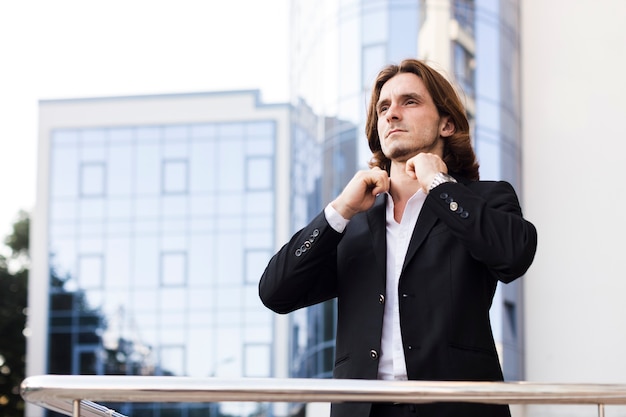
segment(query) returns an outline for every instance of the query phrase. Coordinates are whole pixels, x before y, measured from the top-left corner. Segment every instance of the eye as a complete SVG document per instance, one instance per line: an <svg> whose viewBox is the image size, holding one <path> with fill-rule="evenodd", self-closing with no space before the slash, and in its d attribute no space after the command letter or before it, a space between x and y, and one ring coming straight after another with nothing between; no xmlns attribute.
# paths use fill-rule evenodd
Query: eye
<svg viewBox="0 0 626 417"><path fill-rule="evenodd" d="M382 105L378 107L378 113L379 115L382 114L388 110L389 106L387 105Z"/></svg>

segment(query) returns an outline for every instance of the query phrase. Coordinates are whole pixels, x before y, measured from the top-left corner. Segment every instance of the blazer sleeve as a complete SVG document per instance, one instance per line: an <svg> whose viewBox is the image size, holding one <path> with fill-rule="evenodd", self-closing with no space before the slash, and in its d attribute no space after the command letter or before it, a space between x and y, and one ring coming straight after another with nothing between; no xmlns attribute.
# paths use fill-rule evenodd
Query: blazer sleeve
<svg viewBox="0 0 626 417"><path fill-rule="evenodd" d="M516 194L512 186L507 182L502 181L496 182L479 181L467 183L444 183L431 190L425 202L448 227L451 231L467 249L473 258L486 265L499 281L510 282L524 274L530 266L534 258L537 244L537 232L533 224L523 218L521 208Z"/></svg>
<svg viewBox="0 0 626 417"><path fill-rule="evenodd" d="M323 211L304 228L298 232L272 257L259 282L259 294L263 304L275 312L283 314L333 298L337 296L336 265L337 247L343 235L335 231L328 223Z"/></svg>

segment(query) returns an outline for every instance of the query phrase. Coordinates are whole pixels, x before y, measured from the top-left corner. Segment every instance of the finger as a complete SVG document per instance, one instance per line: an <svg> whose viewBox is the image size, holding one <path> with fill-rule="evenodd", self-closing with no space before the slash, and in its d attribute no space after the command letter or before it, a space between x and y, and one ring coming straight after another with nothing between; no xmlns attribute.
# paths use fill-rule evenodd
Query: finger
<svg viewBox="0 0 626 417"><path fill-rule="evenodd" d="M416 167L415 166L415 162L413 158L412 158L406 163L405 167L405 170L408 176L414 179L417 179L417 175L415 171Z"/></svg>
<svg viewBox="0 0 626 417"><path fill-rule="evenodd" d="M388 191L388 187L386 187L382 185L378 185L371 189L371 195L376 196L380 194Z"/></svg>
<svg viewBox="0 0 626 417"><path fill-rule="evenodd" d="M386 172L381 170L381 172L371 178L372 182L370 183L371 191L372 195L377 195L381 193L389 191L389 178Z"/></svg>

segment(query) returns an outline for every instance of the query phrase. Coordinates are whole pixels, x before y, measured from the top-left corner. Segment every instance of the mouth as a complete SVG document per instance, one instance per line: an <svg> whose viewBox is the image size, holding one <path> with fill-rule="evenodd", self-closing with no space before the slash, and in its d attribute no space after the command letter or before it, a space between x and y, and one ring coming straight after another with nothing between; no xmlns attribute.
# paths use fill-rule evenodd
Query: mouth
<svg viewBox="0 0 626 417"><path fill-rule="evenodd" d="M404 131L404 130L397 128L393 129L392 129L387 132L386 137L389 137L395 133L405 132Z"/></svg>

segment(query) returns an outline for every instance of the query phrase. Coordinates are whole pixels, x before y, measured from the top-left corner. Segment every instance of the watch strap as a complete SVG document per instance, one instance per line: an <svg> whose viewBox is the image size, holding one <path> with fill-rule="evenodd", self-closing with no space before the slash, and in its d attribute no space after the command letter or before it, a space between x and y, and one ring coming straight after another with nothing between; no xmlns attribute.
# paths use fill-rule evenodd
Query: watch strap
<svg viewBox="0 0 626 417"><path fill-rule="evenodd" d="M435 175L428 189L429 192L434 188L441 184L449 182L456 183L457 183L456 179L450 175L442 172L440 172Z"/></svg>

